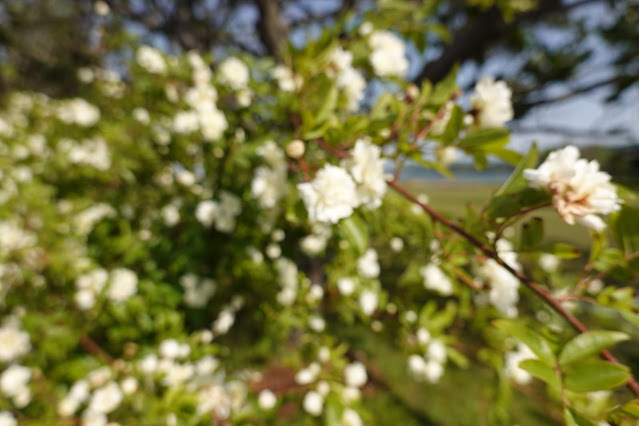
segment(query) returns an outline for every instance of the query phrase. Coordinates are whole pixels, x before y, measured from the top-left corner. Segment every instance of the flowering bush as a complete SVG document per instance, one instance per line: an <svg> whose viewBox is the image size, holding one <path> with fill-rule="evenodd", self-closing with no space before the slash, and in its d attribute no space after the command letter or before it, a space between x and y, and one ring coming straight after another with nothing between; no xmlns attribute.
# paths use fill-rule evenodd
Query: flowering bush
<svg viewBox="0 0 639 426"><path fill-rule="evenodd" d="M508 86L487 76L479 81L465 109L453 74L434 87L428 82L417 88L404 80L408 67L404 43L397 33L364 22L342 42L327 33L294 52L286 66L253 57L231 56L215 64L193 52L170 57L149 46L138 47L124 79L109 69L79 69L84 98L52 99L40 93L10 93L0 119L0 237L2 313L0 360L1 424L140 424L240 424L290 420L291 411L332 424L357 425L376 421L366 410L367 358L343 329L370 329L404 351L404 367L416 381L439 383L449 371L481 362L494 368L496 390L513 385L543 386L567 424L590 424L636 416L638 403L621 390L605 395L595 411L584 402L589 393L628 388L638 396L639 388L628 369L605 349L636 334L639 320L633 287L622 284L637 278L639 250L639 220L632 193L609 182L610 177L571 146L550 154L539 167L536 146L523 156L509 150L506 124L513 116ZM471 206L451 219L434 210L427 201L410 193L397 179L404 163L410 159L450 177L447 165L462 151L482 170L490 154L516 165L513 174L480 211ZM563 268L562 259L578 258L582 253L567 244L545 244L542 220L528 214L552 206L567 223L590 227L593 244L580 277ZM600 312L621 314L624 325L598 322ZM509 421L507 408L492 412L494 423ZM383 93L364 95L371 81L384 87Z"/></svg>

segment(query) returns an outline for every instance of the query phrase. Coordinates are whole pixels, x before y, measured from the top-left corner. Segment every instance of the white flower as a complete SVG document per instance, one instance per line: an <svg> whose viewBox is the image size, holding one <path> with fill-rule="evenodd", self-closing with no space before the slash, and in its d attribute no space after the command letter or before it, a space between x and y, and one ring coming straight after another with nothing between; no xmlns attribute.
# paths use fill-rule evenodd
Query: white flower
<svg viewBox="0 0 639 426"><path fill-rule="evenodd" d="M272 391L268 389L264 389L259 393L258 400L258 404L261 409L265 410L269 410L273 408L277 402L277 398Z"/></svg>
<svg viewBox="0 0 639 426"><path fill-rule="evenodd" d="M182 110L177 112L174 117L172 127L174 132L180 134L188 134L199 130L200 126L200 120L198 115L196 111L189 110L187 111Z"/></svg>
<svg viewBox="0 0 639 426"><path fill-rule="evenodd" d="M377 253L374 248L370 248L357 260L357 269L359 274L364 277L373 279L378 277L380 272L380 266L378 262L378 257Z"/></svg>
<svg viewBox="0 0 639 426"><path fill-rule="evenodd" d="M317 172L314 180L309 183L303 183L296 185L299 191L308 212L310 221L337 223L340 219L348 217L352 214L353 210L357 205L357 196L355 183L349 174L342 168L328 164Z"/></svg>
<svg viewBox="0 0 639 426"><path fill-rule="evenodd" d="M404 241L399 237L393 237L390 242L390 246L392 251L395 252L401 252L404 246Z"/></svg>
<svg viewBox="0 0 639 426"><path fill-rule="evenodd" d="M470 104L476 115L475 121L480 128L501 127L505 123L513 119L514 115L511 100L511 91L504 81L495 81L493 77L489 76L484 76L476 84L474 93L470 97Z"/></svg>
<svg viewBox="0 0 639 426"><path fill-rule="evenodd" d="M341 420L343 426L363 426L363 422L361 418L358 413L354 410L349 408L345 408L343 412Z"/></svg>
<svg viewBox="0 0 639 426"><path fill-rule="evenodd" d="M94 387L99 387L106 383L110 379L112 375L111 370L109 366L102 366L90 372L87 377L88 382Z"/></svg>
<svg viewBox="0 0 639 426"><path fill-rule="evenodd" d="M206 227L210 227L214 222L217 216L220 209L219 204L215 201L210 200L206 200L199 203L196 208L195 216L198 221Z"/></svg>
<svg viewBox="0 0 639 426"><path fill-rule="evenodd" d="M88 310L95 306L96 301L96 297L94 292L88 289L82 289L77 291L74 296L74 300L79 309L84 310Z"/></svg>
<svg viewBox="0 0 639 426"><path fill-rule="evenodd" d="M348 169L357 184L357 192L359 199L359 203L363 204L370 208L378 208L381 204L381 200L385 193L387 188L386 182L384 178L383 161L380 157L381 153L381 149L363 138L356 141L354 148L351 153L351 157L343 161L343 166Z"/></svg>
<svg viewBox="0 0 639 426"><path fill-rule="evenodd" d="M377 309L378 303L378 296L375 292L368 290L364 290L360 295L359 299L359 303L360 307L365 315L370 316Z"/></svg>
<svg viewBox="0 0 639 426"><path fill-rule="evenodd" d="M90 166L102 171L110 169L111 163L111 155L107 145L104 139L98 137L93 139L85 139L82 143L72 145L68 152L68 158L71 163L76 164L80 164Z"/></svg>
<svg viewBox="0 0 639 426"><path fill-rule="evenodd" d="M228 127L228 123L224 114L224 113L216 108L212 108L208 109L202 109L197 111L197 117L198 115L200 129L203 137L206 142L213 142L219 140L227 129Z"/></svg>
<svg viewBox="0 0 639 426"><path fill-rule="evenodd" d="M298 90L302 84L302 80L299 76L295 76L290 68L283 65L276 65L271 71L271 76L277 81L279 89L286 92L290 92Z"/></svg>
<svg viewBox="0 0 639 426"><path fill-rule="evenodd" d="M171 227L175 225L179 222L180 218L180 213L178 207L173 204L168 204L161 209L161 215L165 225Z"/></svg>
<svg viewBox="0 0 639 426"><path fill-rule="evenodd" d="M414 354L409 356L407 362L410 373L414 375L417 380L423 377L424 372L426 368L426 364L425 359L421 356Z"/></svg>
<svg viewBox="0 0 639 426"><path fill-rule="evenodd" d="M321 369L319 365L314 362L307 367L303 369L298 371L295 376L295 382L300 385L306 385L311 383L315 381Z"/></svg>
<svg viewBox="0 0 639 426"><path fill-rule="evenodd" d="M556 255L545 253L540 256L539 261L539 266L546 272L551 272L556 271L560 263L560 259Z"/></svg>
<svg viewBox="0 0 639 426"><path fill-rule="evenodd" d="M360 362L354 362L349 364L344 368L344 372L345 382L347 386L355 387L358 388L362 386L366 383L368 379L366 369L364 365Z"/></svg>
<svg viewBox="0 0 639 426"><path fill-rule="evenodd" d="M350 67L342 70L338 73L336 81L337 87L343 90L346 96L347 102L346 106L347 110L353 112L358 110L361 101L364 97L366 86L366 81L360 72Z"/></svg>
<svg viewBox="0 0 639 426"><path fill-rule="evenodd" d="M99 389L95 390L88 405L88 411L105 414L109 413L117 408L120 404L123 398L123 394L116 382L110 382Z"/></svg>
<svg viewBox="0 0 639 426"><path fill-rule="evenodd" d="M419 343L423 345L427 344L431 339L431 335L429 331L425 329L420 327L417 331L416 336Z"/></svg>
<svg viewBox="0 0 639 426"><path fill-rule="evenodd" d="M138 279L136 274L131 270L124 268L119 268L111 271L111 282L107 292L107 297L114 302L123 302L129 298L137 292Z"/></svg>
<svg viewBox="0 0 639 426"><path fill-rule="evenodd" d="M427 357L431 360L440 363L440 364L445 362L447 356L446 352L446 348L444 344L441 340L437 339L432 339L429 344L427 351Z"/></svg>
<svg viewBox="0 0 639 426"><path fill-rule="evenodd" d="M138 107L133 110L132 115L134 119L142 124L146 124L145 125L149 124L150 120L150 116L149 112L145 108L139 107Z"/></svg>
<svg viewBox="0 0 639 426"><path fill-rule="evenodd" d="M227 333L234 323L235 319L235 315L232 310L227 309L223 309L218 316L218 317L213 324L212 328L214 333L219 335Z"/></svg>
<svg viewBox="0 0 639 426"><path fill-rule="evenodd" d="M75 98L70 100L62 101L58 108L57 113L58 118L67 124L76 124L85 127L89 127L97 123L100 118L100 109L81 98Z"/></svg>
<svg viewBox="0 0 639 426"><path fill-rule="evenodd" d="M340 293L345 296L349 296L350 295L354 292L355 288L355 282L352 278L346 277L342 277L337 280L337 286Z"/></svg>
<svg viewBox="0 0 639 426"><path fill-rule="evenodd" d="M258 200L258 203L261 208L274 208L280 200L285 196L288 188L287 183L287 173L285 168L280 167L275 169L265 166L259 166L255 171L251 186L252 195Z"/></svg>
<svg viewBox="0 0 639 426"><path fill-rule="evenodd" d="M488 259L481 267L479 271L479 275L484 281L490 285L489 300L498 310L508 317L513 317L517 315L517 309L516 305L519 299L518 292L519 284L519 280L508 271L492 259Z"/></svg>
<svg viewBox="0 0 639 426"><path fill-rule="evenodd" d="M136 53L136 60L139 65L145 69L150 73L158 74L162 74L166 72L166 63L161 53L156 49L152 47L144 45L139 48Z"/></svg>
<svg viewBox="0 0 639 426"><path fill-rule="evenodd" d="M431 290L435 291L444 296L450 296L453 292L453 284L449 277L436 265L430 262L428 265L421 267L419 271L424 280L424 287Z"/></svg>
<svg viewBox="0 0 639 426"><path fill-rule="evenodd" d="M506 374L519 384L526 384L531 381L532 377L528 372L519 367L519 363L527 359L535 359L536 357L527 345L519 343L517 351L513 352L509 352L505 354L505 364Z"/></svg>
<svg viewBox="0 0 639 426"><path fill-rule="evenodd" d="M132 376L128 376L121 381L120 386L122 390L122 392L126 395L130 395L135 393L138 389L138 382L136 378Z"/></svg>
<svg viewBox="0 0 639 426"><path fill-rule="evenodd" d="M18 426L17 420L15 418L11 412L7 411L4 411L0 412L0 426Z"/></svg>
<svg viewBox="0 0 639 426"><path fill-rule="evenodd" d="M237 58L233 57L229 57L222 62L219 66L219 79L222 84L226 84L235 90L238 90L246 87L249 80L249 70L245 63Z"/></svg>
<svg viewBox="0 0 639 426"><path fill-rule="evenodd" d="M599 170L599 163L595 160L589 161L579 158L580 154L578 147L570 145L563 149L552 152L542 164L536 169L524 169L524 176L529 182L532 187L550 189L553 205L563 220L572 225L576 222L593 229L599 233L607 226L598 215L607 215L620 209L621 200L617 196L616 187L610 183L610 175Z"/></svg>
<svg viewBox="0 0 639 426"><path fill-rule="evenodd" d="M22 393L26 389L28 390L27 386L31 376L31 370L26 367L14 364L5 370L0 377L0 389L6 397L13 398Z"/></svg>
<svg viewBox="0 0 639 426"><path fill-rule="evenodd" d="M303 407L306 412L313 416L318 416L322 414L323 408L324 400L322 396L318 392L314 391L309 391L305 396L303 402Z"/></svg>
<svg viewBox="0 0 639 426"><path fill-rule="evenodd" d="M425 365L424 374L427 381L431 383L435 383L439 381L444 372L443 366L439 363L435 361L427 361Z"/></svg>
<svg viewBox="0 0 639 426"><path fill-rule="evenodd" d="M31 347L29 334L19 329L15 321L8 321L0 330L0 361L5 362L10 362L30 352Z"/></svg>
<svg viewBox="0 0 639 426"><path fill-rule="evenodd" d="M325 324L326 326L325 320L319 316L311 316L308 321L309 327L313 330L317 332L322 332L325 328Z"/></svg>
<svg viewBox="0 0 639 426"><path fill-rule="evenodd" d="M368 42L369 46L372 50L370 57L370 62L373 67L375 74L381 77L387 77L391 76L404 77L408 69L408 61L405 55L405 46L402 40L389 31L383 30L377 30L371 34Z"/></svg>

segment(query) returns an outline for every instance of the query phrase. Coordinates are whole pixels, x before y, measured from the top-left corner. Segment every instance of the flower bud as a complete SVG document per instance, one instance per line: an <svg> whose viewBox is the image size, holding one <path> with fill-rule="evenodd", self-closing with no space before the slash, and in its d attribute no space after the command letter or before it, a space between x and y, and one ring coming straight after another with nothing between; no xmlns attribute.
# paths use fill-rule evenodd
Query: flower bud
<svg viewBox="0 0 639 426"><path fill-rule="evenodd" d="M413 100L418 98L420 93L419 89L416 85L412 84L406 88L406 95L409 100Z"/></svg>
<svg viewBox="0 0 639 426"><path fill-rule="evenodd" d="M297 139L290 142L286 148L286 152L288 156L294 159L299 159L304 155L305 151L305 143L301 140Z"/></svg>

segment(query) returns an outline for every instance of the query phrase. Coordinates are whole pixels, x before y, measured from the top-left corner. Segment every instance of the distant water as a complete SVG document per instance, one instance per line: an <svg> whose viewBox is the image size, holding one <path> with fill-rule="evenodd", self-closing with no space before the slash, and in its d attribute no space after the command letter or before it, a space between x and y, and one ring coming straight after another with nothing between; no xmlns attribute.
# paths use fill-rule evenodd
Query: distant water
<svg viewBox="0 0 639 426"><path fill-rule="evenodd" d="M400 174L400 180L406 181L411 180L434 181L444 181L477 182L496 183L505 182L512 172L513 168L499 167L490 167L482 171L478 171L465 165L461 167L450 167L455 179L451 180L432 169L427 169L416 163L407 162L402 170ZM393 168L389 168L386 172L393 173Z"/></svg>

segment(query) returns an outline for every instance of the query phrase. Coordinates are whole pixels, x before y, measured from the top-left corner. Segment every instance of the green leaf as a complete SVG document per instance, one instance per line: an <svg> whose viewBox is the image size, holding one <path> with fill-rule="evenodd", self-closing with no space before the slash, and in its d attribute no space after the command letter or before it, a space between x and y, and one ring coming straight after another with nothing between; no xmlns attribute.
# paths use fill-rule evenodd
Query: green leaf
<svg viewBox="0 0 639 426"><path fill-rule="evenodd" d="M424 166L424 167L433 169L442 175L450 179L455 178L451 171L446 168L442 163L430 161L424 159L421 152L413 151L409 156L410 159Z"/></svg>
<svg viewBox="0 0 639 426"><path fill-rule="evenodd" d="M524 157L523 156L511 175L495 194L495 195L499 195L518 191L528 186L527 180L523 177L523 170L535 167L538 161L539 155L538 149L536 143L533 143L531 147Z"/></svg>
<svg viewBox="0 0 639 426"><path fill-rule="evenodd" d="M339 92L337 86L333 84L330 88L327 94L324 102L318 111L316 117L316 123L323 123L336 108L339 96Z"/></svg>
<svg viewBox="0 0 639 426"><path fill-rule="evenodd" d="M596 426L598 425L580 413L575 410L571 408L566 407L563 412L564 420L566 426Z"/></svg>
<svg viewBox="0 0 639 426"><path fill-rule="evenodd" d="M629 340L630 337L625 333L613 331L595 330L578 335L566 343L559 356L559 362L561 366L565 366L592 356L598 354L603 350L621 341Z"/></svg>
<svg viewBox="0 0 639 426"><path fill-rule="evenodd" d="M522 157L521 154L506 148L494 148L489 153L497 157L507 163L514 165L518 164Z"/></svg>
<svg viewBox="0 0 639 426"><path fill-rule="evenodd" d="M492 219L510 217L520 212L524 208L545 204L549 199L549 195L543 191L530 188L525 188L517 193L505 193L497 196L491 199L487 207L487 213Z"/></svg>
<svg viewBox="0 0 639 426"><path fill-rule="evenodd" d="M517 321L502 319L500 320L493 321L494 325L504 331L512 335L528 346L535 355L542 361L552 365L555 363L555 358L551 348L545 339L540 335L524 325Z"/></svg>
<svg viewBox="0 0 639 426"><path fill-rule="evenodd" d="M544 235L544 227L543 220L538 217L534 217L529 221L522 226L522 231L520 243L522 251L523 250L531 249L536 247L540 244L543 239Z"/></svg>
<svg viewBox="0 0 639 426"><path fill-rule="evenodd" d="M450 117L447 123L444 131L441 137L442 141L447 145L451 142L456 139L463 124L464 113L462 109L456 104L455 104L451 110Z"/></svg>
<svg viewBox="0 0 639 426"><path fill-rule="evenodd" d="M347 240L358 250L361 255L368 247L368 237L367 228L362 220L357 215L353 214L349 217L344 219L339 222L339 228L344 234Z"/></svg>
<svg viewBox="0 0 639 426"><path fill-rule="evenodd" d="M562 259L572 259L577 258L581 256L581 251L577 248L568 244L562 243L554 243L553 244L542 246L539 250L547 253L552 254Z"/></svg>
<svg viewBox="0 0 639 426"><path fill-rule="evenodd" d="M635 399L630 401L617 409L615 412L618 412L625 416L629 416L635 419L639 419L639 399Z"/></svg>
<svg viewBox="0 0 639 426"><path fill-rule="evenodd" d="M519 367L530 373L530 374L546 383L553 388L560 389L560 383L556 372L553 367L544 362L537 359L528 359L520 362Z"/></svg>
<svg viewBox="0 0 639 426"><path fill-rule="evenodd" d="M484 150L503 147L509 140L509 131L504 128L492 128L488 129L482 129L471 133L460 141L459 147L463 149L479 149Z"/></svg>
<svg viewBox="0 0 639 426"><path fill-rule="evenodd" d="M568 408L564 408L563 413L564 422L566 426L579 426L573 417L569 409Z"/></svg>
<svg viewBox="0 0 639 426"><path fill-rule="evenodd" d="M448 74L445 78L435 85L433 92L428 102L432 105L440 106L450 100L457 89L456 79L457 75L458 66L455 66L452 71L448 73Z"/></svg>
<svg viewBox="0 0 639 426"><path fill-rule="evenodd" d="M610 228L614 237L618 244L623 249L625 253L631 253L639 250L639 212L631 207L624 205L619 212L617 212L610 216Z"/></svg>
<svg viewBox="0 0 639 426"><path fill-rule="evenodd" d="M578 392L591 392L601 390L608 390L622 385L627 382L630 377L630 373L628 367L611 363L603 360L596 360L575 366L565 373L564 378L564 383L567 389Z"/></svg>

